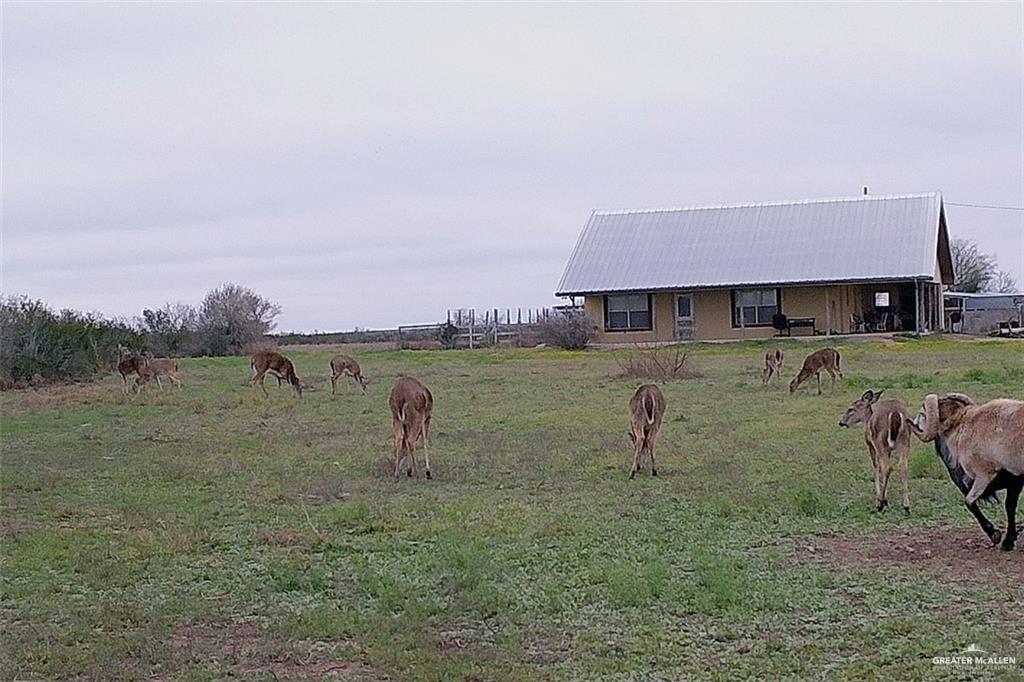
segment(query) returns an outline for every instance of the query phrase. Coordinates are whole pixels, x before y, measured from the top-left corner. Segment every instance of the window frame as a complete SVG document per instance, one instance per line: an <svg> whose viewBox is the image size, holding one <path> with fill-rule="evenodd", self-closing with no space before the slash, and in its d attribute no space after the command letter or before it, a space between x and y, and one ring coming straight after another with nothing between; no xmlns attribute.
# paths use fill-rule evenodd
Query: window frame
<svg viewBox="0 0 1024 682"><path fill-rule="evenodd" d="M735 329L753 327L772 327L772 320L754 322L745 320L741 326L739 317L736 313L737 309L737 295L742 292L758 291L756 292L774 291L776 300L775 303L775 314L783 313L782 304L782 289L778 287L747 287L749 288L733 289L730 290L730 316L731 326ZM767 307L769 306L755 306L755 308Z"/></svg>
<svg viewBox="0 0 1024 682"><path fill-rule="evenodd" d="M604 314L604 332L635 332L652 331L654 324L654 317L652 293L624 293L622 294L607 294L602 297ZM617 313L625 312L627 317L627 327L610 327L610 319L609 298L619 298L632 297L634 296L646 296L646 313L648 318L648 322L647 326L632 326L632 314L642 312L629 310L621 311L614 311Z"/></svg>

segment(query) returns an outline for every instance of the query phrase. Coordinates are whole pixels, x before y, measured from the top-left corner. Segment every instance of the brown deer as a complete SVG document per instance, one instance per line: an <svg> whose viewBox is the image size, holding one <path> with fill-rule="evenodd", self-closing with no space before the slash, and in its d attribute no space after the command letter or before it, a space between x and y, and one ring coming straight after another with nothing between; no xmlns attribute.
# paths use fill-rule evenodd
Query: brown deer
<svg viewBox="0 0 1024 682"><path fill-rule="evenodd" d="M349 356L345 355L338 355L331 359L330 364L332 375L331 379L332 389L332 395L336 394L336 384L337 380L346 374L352 377L358 384L365 395L366 386L370 382L361 373L360 367L356 360Z"/></svg>
<svg viewBox="0 0 1024 682"><path fill-rule="evenodd" d="M657 470L654 452L656 442L666 407L666 401L660 389L653 385L644 385L639 387L629 402L629 407L631 426L630 437L634 445L634 456L630 479L634 478L641 465L641 457L644 452L648 453L650 460L652 476L657 476Z"/></svg>
<svg viewBox="0 0 1024 682"><path fill-rule="evenodd" d="M892 468L891 456L894 450L898 452L904 514L910 514L908 475L908 469L912 424L905 406L898 400L878 401L883 392L868 390L849 407L839 422L839 427L848 428L862 422L865 426L864 438L873 464L876 495L876 508L880 513L888 506L887 487Z"/></svg>
<svg viewBox="0 0 1024 682"><path fill-rule="evenodd" d="M121 377L123 382L123 392L126 396L129 392L128 377L132 374L137 374L136 383L141 376L141 371L145 366L147 362L147 357L140 355L134 354L120 359L117 366L117 370Z"/></svg>
<svg viewBox="0 0 1024 682"><path fill-rule="evenodd" d="M297 397L302 398L302 388L301 383L295 372L293 364L289 359L277 352L271 351L260 351L251 356L251 367L253 371L253 375L250 381L250 386L255 386L257 382L267 398L269 396L264 385L265 374L269 373L278 378L279 384L282 378L290 383L294 392Z"/></svg>
<svg viewBox="0 0 1024 682"><path fill-rule="evenodd" d="M180 391L181 383L177 375L178 371L178 366L175 360L169 359L150 359L139 369L135 384L135 391L139 393L145 384L155 379L159 387L162 389L161 377L165 377L171 381Z"/></svg>
<svg viewBox="0 0 1024 682"><path fill-rule="evenodd" d="M416 471L415 449L417 441L422 438L425 463L425 477L431 479L431 472L427 445L434 398L428 388L417 379L410 377L405 377L398 380L389 394L389 406L392 414L395 445L394 475L397 480L400 476L401 464L407 456L411 462L406 474L411 477Z"/></svg>
<svg viewBox="0 0 1024 682"><path fill-rule="evenodd" d="M765 353L765 367L762 373L763 377L763 384L768 384L772 376L781 376L781 369L784 358L784 354L781 348L776 347Z"/></svg>
<svg viewBox="0 0 1024 682"><path fill-rule="evenodd" d="M844 378L840 366L840 354L835 348L825 348L814 352L806 357L799 373L791 382L789 386L790 395L796 391L800 384L807 380L813 375L817 377L818 395L822 393L821 388L820 373L825 370L830 375L834 389L836 378Z"/></svg>

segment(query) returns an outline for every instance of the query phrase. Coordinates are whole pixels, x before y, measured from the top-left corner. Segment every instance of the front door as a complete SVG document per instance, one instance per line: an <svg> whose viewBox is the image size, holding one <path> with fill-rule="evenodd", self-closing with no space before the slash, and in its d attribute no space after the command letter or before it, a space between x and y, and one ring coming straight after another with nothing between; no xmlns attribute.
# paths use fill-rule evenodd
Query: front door
<svg viewBox="0 0 1024 682"><path fill-rule="evenodd" d="M676 298L676 315L675 340L688 341L694 339L694 322L692 294L679 294Z"/></svg>

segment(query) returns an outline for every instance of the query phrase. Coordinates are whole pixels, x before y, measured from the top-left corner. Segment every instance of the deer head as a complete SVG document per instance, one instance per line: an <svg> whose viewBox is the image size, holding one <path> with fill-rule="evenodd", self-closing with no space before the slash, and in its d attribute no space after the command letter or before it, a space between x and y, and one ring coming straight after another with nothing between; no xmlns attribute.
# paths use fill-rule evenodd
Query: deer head
<svg viewBox="0 0 1024 682"><path fill-rule="evenodd" d="M872 406L878 401L884 390L876 392L868 390L856 401L849 407L839 422L839 427L848 428L857 424L867 422L872 414Z"/></svg>

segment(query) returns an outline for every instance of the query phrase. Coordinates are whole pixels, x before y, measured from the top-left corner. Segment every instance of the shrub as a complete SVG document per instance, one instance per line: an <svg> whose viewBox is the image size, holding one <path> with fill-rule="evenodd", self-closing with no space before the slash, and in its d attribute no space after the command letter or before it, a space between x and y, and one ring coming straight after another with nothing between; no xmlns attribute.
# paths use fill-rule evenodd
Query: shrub
<svg viewBox="0 0 1024 682"><path fill-rule="evenodd" d="M34 301L24 297L9 297L0 302L0 376L2 385L21 384L41 380L72 380L89 378L97 373L111 370L117 363L119 347L141 352L145 347L145 338L124 321L106 319L96 314L65 310L56 313L40 301Z"/></svg>
<svg viewBox="0 0 1024 682"><path fill-rule="evenodd" d="M590 317L583 312L574 310L556 313L538 323L537 328L537 334L543 344L567 350L581 350L587 347L596 336L596 327Z"/></svg>
<svg viewBox="0 0 1024 682"><path fill-rule="evenodd" d="M634 351L624 359L620 359L619 363L623 376L631 378L661 381L673 381L700 378L701 374L693 368L689 362L689 351L684 350L682 345L644 347L637 345Z"/></svg>

